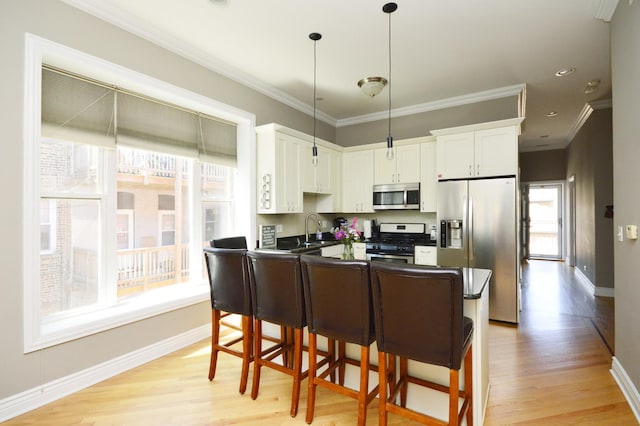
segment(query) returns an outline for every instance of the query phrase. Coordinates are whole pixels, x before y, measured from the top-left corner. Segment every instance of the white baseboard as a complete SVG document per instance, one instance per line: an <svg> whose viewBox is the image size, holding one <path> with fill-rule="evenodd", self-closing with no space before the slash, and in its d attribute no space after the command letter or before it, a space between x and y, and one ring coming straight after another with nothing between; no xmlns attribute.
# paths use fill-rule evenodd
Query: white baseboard
<svg viewBox="0 0 640 426"><path fill-rule="evenodd" d="M595 296L606 297L614 298L615 296L615 289L610 287L602 287L596 286L595 289L594 294Z"/></svg>
<svg viewBox="0 0 640 426"><path fill-rule="evenodd" d="M585 287L589 292L595 296L608 297L615 298L615 289L610 287L605 287L597 286L591 282L587 276L578 268L574 266L574 270L579 280Z"/></svg>
<svg viewBox="0 0 640 426"><path fill-rule="evenodd" d="M211 335L211 325L204 325L199 327L105 362L62 378L44 384L4 399L0 401L0 422L4 421L42 406L119 374L202 340Z"/></svg>
<svg viewBox="0 0 640 426"><path fill-rule="evenodd" d="M612 359L612 366L610 370L611 373L630 406L638 422L640 423L640 394L627 374L622 365L615 356Z"/></svg>

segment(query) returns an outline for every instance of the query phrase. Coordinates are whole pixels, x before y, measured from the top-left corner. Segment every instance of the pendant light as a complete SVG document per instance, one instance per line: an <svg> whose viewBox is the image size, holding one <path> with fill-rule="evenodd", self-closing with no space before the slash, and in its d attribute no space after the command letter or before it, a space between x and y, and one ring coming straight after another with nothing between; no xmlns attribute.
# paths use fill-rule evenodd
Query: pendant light
<svg viewBox="0 0 640 426"><path fill-rule="evenodd" d="M313 93L313 137L312 158L312 162L313 166L318 166L318 153L316 143L316 84L317 63L316 52L316 47L317 41L321 39L322 35L314 32L309 34L309 38L314 41L314 70Z"/></svg>
<svg viewBox="0 0 640 426"><path fill-rule="evenodd" d="M393 160L394 156L393 143L393 138L391 132L391 86L392 88L391 79L391 14L397 10L397 4L392 2L385 4L382 9L384 13L387 13L389 17L388 26L388 40L389 44L388 48L389 56L389 65L388 82L389 86L388 95L389 102L388 115L388 125L387 148L387 152L386 156L388 160Z"/></svg>

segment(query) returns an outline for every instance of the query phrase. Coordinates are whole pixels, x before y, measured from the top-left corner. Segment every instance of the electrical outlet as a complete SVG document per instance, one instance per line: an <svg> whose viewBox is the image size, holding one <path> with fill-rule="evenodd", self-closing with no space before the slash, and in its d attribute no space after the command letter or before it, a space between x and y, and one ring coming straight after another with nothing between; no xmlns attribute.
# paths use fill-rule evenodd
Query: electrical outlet
<svg viewBox="0 0 640 426"><path fill-rule="evenodd" d="M283 231L283 225L281 224L277 224L276 227L276 232L278 233L282 233Z"/></svg>

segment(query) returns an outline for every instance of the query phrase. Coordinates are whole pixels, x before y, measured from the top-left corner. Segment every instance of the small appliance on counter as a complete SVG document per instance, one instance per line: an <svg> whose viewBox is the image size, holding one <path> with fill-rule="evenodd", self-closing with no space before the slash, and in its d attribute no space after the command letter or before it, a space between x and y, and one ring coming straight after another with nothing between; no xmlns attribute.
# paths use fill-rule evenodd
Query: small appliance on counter
<svg viewBox="0 0 640 426"><path fill-rule="evenodd" d="M348 224L348 220L346 218L342 217L336 217L333 221L333 228L339 228Z"/></svg>

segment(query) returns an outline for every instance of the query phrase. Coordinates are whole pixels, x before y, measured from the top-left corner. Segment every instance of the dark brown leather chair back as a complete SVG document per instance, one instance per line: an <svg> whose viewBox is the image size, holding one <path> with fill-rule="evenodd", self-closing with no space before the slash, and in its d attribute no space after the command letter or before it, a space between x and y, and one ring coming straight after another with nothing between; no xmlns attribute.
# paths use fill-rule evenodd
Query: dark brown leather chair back
<svg viewBox="0 0 640 426"><path fill-rule="evenodd" d="M238 249L247 249L246 237L242 236L237 237L231 237L212 240L210 242L211 247L217 248Z"/></svg>
<svg viewBox="0 0 640 426"><path fill-rule="evenodd" d="M209 279L211 300L212 309L243 315L252 315L252 311L250 291L247 270L246 256L247 250L243 249L211 248L204 247L204 252Z"/></svg>
<svg viewBox="0 0 640 426"><path fill-rule="evenodd" d="M300 261L300 256L296 254L260 251L248 251L247 254L250 285L254 310L254 318L294 328L302 328L306 326L306 321Z"/></svg>
<svg viewBox="0 0 640 426"><path fill-rule="evenodd" d="M301 258L307 319L308 325L311 332L346 342L357 344L361 346L369 346L375 339L370 285L369 264L365 261L346 261L318 256L303 256Z"/></svg>
<svg viewBox="0 0 640 426"><path fill-rule="evenodd" d="M379 351L393 354L422 362L444 366L453 369L459 369L466 349L471 342L473 323L470 319L463 316L463 276L460 268L435 268L401 265L378 262L371 262L371 279L377 344Z"/></svg>

